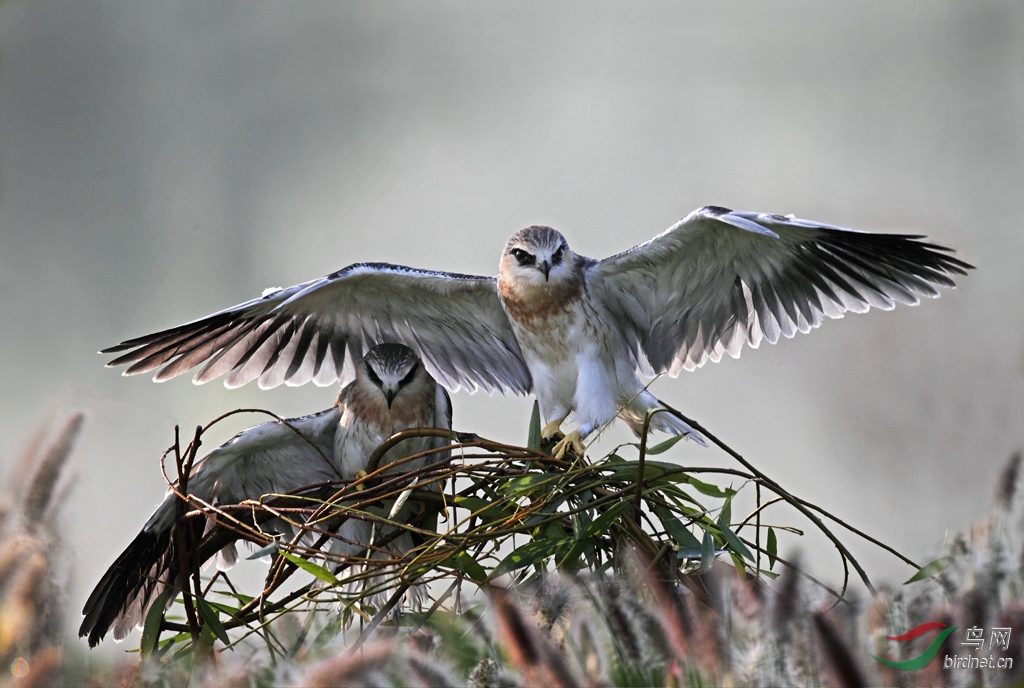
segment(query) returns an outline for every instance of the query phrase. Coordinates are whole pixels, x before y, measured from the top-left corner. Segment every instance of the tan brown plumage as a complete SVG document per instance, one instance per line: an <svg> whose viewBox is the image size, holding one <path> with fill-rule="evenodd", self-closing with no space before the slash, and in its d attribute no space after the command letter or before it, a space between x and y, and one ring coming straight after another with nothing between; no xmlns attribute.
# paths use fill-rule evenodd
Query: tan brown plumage
<svg viewBox="0 0 1024 688"><path fill-rule="evenodd" d="M188 481L188 492L209 504L234 504L266 495L286 493L315 484L355 476L366 467L367 458L382 441L398 431L413 427L451 428L451 403L445 390L433 380L413 351L401 344L382 344L371 349L357 366L356 379L342 390L335 406L313 415L287 420L288 426L276 421L249 428L202 458ZM140 532L99 581L83 608L84 619L78 633L95 646L113 629L114 639L121 640L144 619L146 611L165 587L177 583L176 553L171 535L177 512L177 497L170 491ZM370 544L370 527L363 521L345 520L338 532L337 551L350 555ZM400 443L381 458L382 468L405 457L447 444L441 438L420 438ZM217 567L224 569L232 567L237 556L233 542L221 552ZM394 471L407 471L446 457L444 452L396 467ZM288 523L275 521L263 527L290 536L291 528ZM412 546L404 534L389 545L394 552ZM205 523L194 520L196 541L202 536Z"/></svg>

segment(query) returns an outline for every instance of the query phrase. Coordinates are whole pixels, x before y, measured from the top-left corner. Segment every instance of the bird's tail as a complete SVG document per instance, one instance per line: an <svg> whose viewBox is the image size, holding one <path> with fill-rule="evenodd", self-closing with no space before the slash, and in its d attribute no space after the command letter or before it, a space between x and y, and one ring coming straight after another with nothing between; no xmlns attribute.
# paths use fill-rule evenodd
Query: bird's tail
<svg viewBox="0 0 1024 688"><path fill-rule="evenodd" d="M162 519L169 503L173 509L173 501L164 502L147 525L118 557L94 588L83 609L84 619L79 630L79 637L88 636L89 647L95 647L113 627L114 640L122 640L143 620L149 608L168 585L176 585L178 577L174 572L177 568L177 551L172 540L173 520ZM202 536L204 524L202 520L196 519L190 527L194 529L191 540L196 541Z"/></svg>
<svg viewBox="0 0 1024 688"><path fill-rule="evenodd" d="M160 588L173 560L171 553L171 530L158 531L142 530L121 554L103 576L89 597L83 609L84 619L79 631L79 637L88 636L89 647L95 647L113 626L115 639L122 640L141 620L143 615Z"/></svg>
<svg viewBox="0 0 1024 688"><path fill-rule="evenodd" d="M643 390L630 401L618 414L624 420L637 436L641 435L648 410L667 407L647 390ZM704 438L686 422L670 412L662 411L652 416L650 423L651 428L673 435L684 434L689 439L694 441L704 447L708 446Z"/></svg>

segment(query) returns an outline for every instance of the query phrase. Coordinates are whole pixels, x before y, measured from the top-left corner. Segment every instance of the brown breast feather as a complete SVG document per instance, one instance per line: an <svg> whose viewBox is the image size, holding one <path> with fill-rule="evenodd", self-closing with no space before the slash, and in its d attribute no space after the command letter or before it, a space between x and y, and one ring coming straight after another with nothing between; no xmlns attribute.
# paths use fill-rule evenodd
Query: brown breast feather
<svg viewBox="0 0 1024 688"><path fill-rule="evenodd" d="M572 279L558 284L548 283L540 286L515 284L501 276L498 281L498 291L508 316L527 327L533 327L541 322L565 313L580 298L584 287L582 275L578 274Z"/></svg>

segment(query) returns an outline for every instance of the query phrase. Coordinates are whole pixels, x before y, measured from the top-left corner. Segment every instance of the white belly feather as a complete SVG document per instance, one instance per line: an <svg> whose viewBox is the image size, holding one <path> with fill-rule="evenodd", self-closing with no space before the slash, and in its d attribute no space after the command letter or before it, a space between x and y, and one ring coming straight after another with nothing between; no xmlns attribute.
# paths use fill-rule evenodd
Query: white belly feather
<svg viewBox="0 0 1024 688"><path fill-rule="evenodd" d="M531 374L544 423L563 419L575 410L582 434L586 435L615 416L618 389L612 338L599 325L600 321L586 305L585 299L580 299L563 310L527 324L510 318L518 342Z"/></svg>

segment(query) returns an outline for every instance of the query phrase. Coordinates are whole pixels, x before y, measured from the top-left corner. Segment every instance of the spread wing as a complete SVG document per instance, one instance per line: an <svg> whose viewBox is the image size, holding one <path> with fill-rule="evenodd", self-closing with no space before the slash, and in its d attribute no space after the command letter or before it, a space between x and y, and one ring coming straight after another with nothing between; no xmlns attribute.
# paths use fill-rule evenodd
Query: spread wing
<svg viewBox="0 0 1024 688"><path fill-rule="evenodd" d="M738 212L707 206L696 211L659 236L628 251L590 265L586 282L630 339L639 360L649 362L656 372L668 372L672 375L701 366L709 358L717 363L724 351L737 358L744 342L756 348L763 339L774 345L780 334L787 337L818 327L825 316L839 319L846 311L863 312L872 306L888 310L897 302L916 305L920 296L939 297L937 286L954 287L952 274L965 274L970 265L949 255L949 249L920 241L919 236L866 233L777 215Z"/></svg>
<svg viewBox="0 0 1024 688"><path fill-rule="evenodd" d="M100 353L128 352L107 364L111 366L130 364L126 376L160 369L153 380L164 381L205 362L193 381L200 384L226 374L225 387L234 388L258 378L260 388L271 388L284 383L293 387L311 381L322 386L351 379L345 365L359 361L365 351L381 342L403 343L416 351L436 380L453 390L460 387L528 393L532 386L530 375L499 300L495 278L427 271L380 263L354 264L326 277L276 291L178 327L124 342Z"/></svg>
<svg viewBox="0 0 1024 688"><path fill-rule="evenodd" d="M288 420L289 427L277 421L268 422L245 430L204 457L190 477L187 491L209 503L232 504L269 494L289 492L316 483L339 478L337 471L329 462L334 455L334 437L340 417L340 411L335 407L312 415ZM113 626L115 640L122 640L141 621L155 597L176 576L170 573L178 563L170 532L177 518L177 499L170 491L141 531L103 576L89 597L83 609L84 617L78 635L89 637L90 648L96 646ZM233 542L220 552L224 560L219 566L224 571L234 563L236 554ZM200 539L206 526L203 522L193 522L193 536Z"/></svg>
<svg viewBox="0 0 1024 688"><path fill-rule="evenodd" d="M340 468L335 460L335 436L341 416L337 406L311 415L287 420L287 425L275 420L248 428L208 454L199 463L188 484L189 492L209 502L235 504L248 499L256 499L263 495L292 492L306 486L322 482L341 479Z"/></svg>

